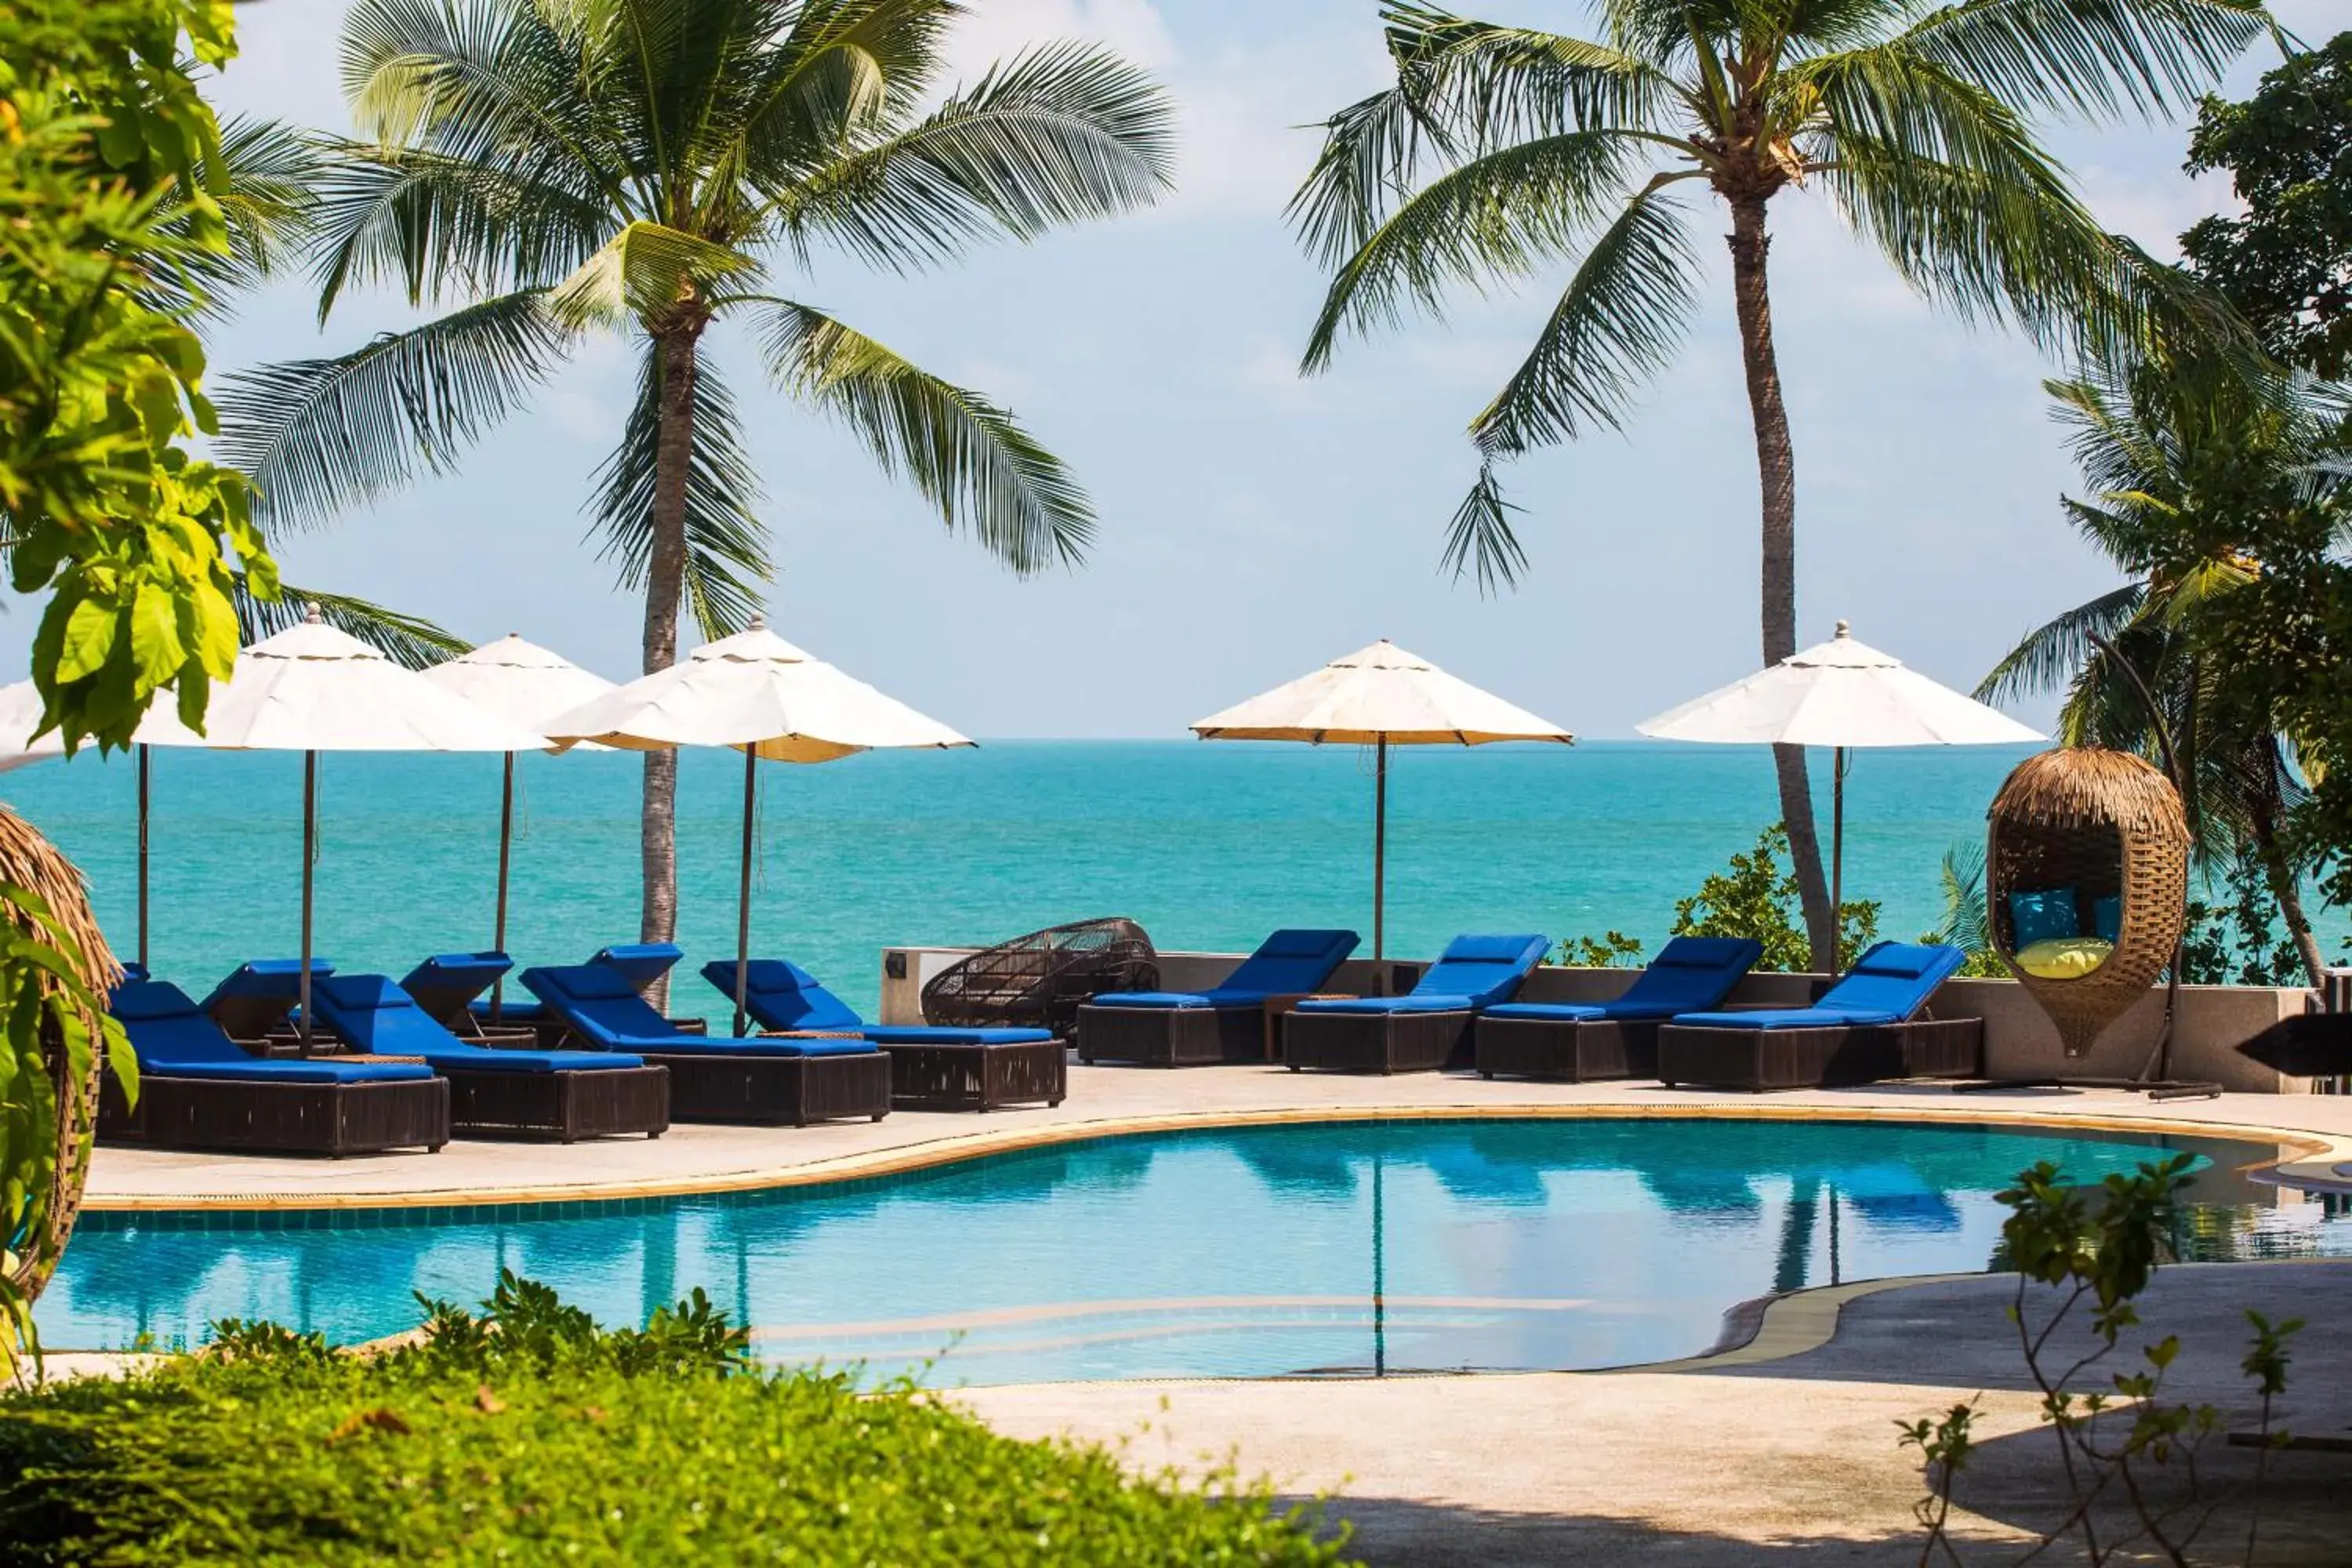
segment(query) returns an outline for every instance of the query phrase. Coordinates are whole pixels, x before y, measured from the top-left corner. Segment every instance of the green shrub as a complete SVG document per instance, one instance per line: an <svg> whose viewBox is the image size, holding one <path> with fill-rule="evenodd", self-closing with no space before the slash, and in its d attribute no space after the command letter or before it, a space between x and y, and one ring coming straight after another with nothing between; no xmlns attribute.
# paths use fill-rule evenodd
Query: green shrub
<svg viewBox="0 0 2352 1568"><path fill-rule="evenodd" d="M481 1316L431 1302L423 1342L374 1356L332 1352L322 1339L264 1324L221 1323L209 1349L123 1381L88 1380L0 1397L0 1563L36 1564L701 1563L1320 1564L1339 1561L1302 1510L1278 1511L1265 1488L1129 1477L1108 1449L1003 1437L929 1393L902 1384L862 1394L844 1374L761 1373L745 1360L745 1337L698 1294L639 1331L605 1331L543 1288L507 1277Z"/></svg>
<svg viewBox="0 0 2352 1568"><path fill-rule="evenodd" d="M1797 878L1780 865L1790 847L1785 825L1776 824L1763 831L1751 852L1733 855L1726 870L1706 878L1696 894L1677 903L1672 934L1755 939L1765 950L1755 969L1767 972L1805 972L1811 968L1811 950L1802 924ZM1877 940L1878 902L1846 901L1840 910L1839 966L1842 971Z"/></svg>

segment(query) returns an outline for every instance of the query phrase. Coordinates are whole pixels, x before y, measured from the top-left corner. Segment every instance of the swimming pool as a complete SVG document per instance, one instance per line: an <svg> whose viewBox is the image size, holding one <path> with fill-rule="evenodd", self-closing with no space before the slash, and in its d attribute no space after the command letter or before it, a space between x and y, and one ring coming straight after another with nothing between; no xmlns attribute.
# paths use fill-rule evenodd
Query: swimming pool
<svg viewBox="0 0 2352 1568"><path fill-rule="evenodd" d="M472 1303L505 1268L550 1283L607 1322L636 1321L698 1285L753 1332L764 1360L860 1363L877 1376L919 1368L937 1384L1086 1379L1590 1367L1675 1358L1713 1344L1727 1307L1766 1293L1847 1279L1987 1268L2003 1212L1990 1195L2040 1158L2084 1182L2178 1149L2203 1158L2183 1242L2206 1256L2282 1249L2352 1252L2352 1226L2306 1205L2282 1210L2231 1173L2273 1152L2266 1145L1962 1126L1696 1119L1347 1121L1104 1138L825 1188L608 1204L300 1214L94 1214L87 1217L37 1314L47 1343L65 1349L201 1343L211 1320L266 1317L350 1342L414 1327L416 1292Z"/></svg>

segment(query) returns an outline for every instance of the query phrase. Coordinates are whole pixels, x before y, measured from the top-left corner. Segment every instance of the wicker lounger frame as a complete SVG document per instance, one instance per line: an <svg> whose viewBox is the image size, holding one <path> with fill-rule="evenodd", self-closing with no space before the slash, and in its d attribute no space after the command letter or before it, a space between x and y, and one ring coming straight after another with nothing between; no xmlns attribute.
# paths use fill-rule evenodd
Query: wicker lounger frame
<svg viewBox="0 0 2352 1568"><path fill-rule="evenodd" d="M669 1112L672 1121L803 1126L821 1121L863 1118L879 1121L891 1110L891 1067L881 1052L799 1056L751 1054L674 1055L632 1047L628 1053L668 1070Z"/></svg>
<svg viewBox="0 0 2352 1568"><path fill-rule="evenodd" d="M1067 1049L1058 1038L1043 1041L995 1044L887 1044L879 1047L889 1058L892 1105L902 1109L985 1111L1007 1105L1034 1103L1058 1106L1067 1094Z"/></svg>
<svg viewBox="0 0 2352 1568"><path fill-rule="evenodd" d="M1652 1079L1657 1077L1659 1020L1535 1019L1483 1016L1475 1022L1473 1065L1483 1077L1510 1076L1577 1082L1603 1079Z"/></svg>
<svg viewBox="0 0 2352 1568"><path fill-rule="evenodd" d="M1475 1012L1465 1010L1438 1012L1359 1013L1294 1011L1282 1016L1282 1056L1289 1068L1387 1074L1469 1066Z"/></svg>
<svg viewBox="0 0 2352 1568"><path fill-rule="evenodd" d="M1142 1008L1085 1005L1077 1012L1076 1044L1081 1062L1124 1061L1157 1066L1181 1066L1245 1062L1264 1064L1265 1058L1264 1007Z"/></svg>
<svg viewBox="0 0 2352 1568"><path fill-rule="evenodd" d="M531 1072L437 1068L449 1083L451 1131L460 1137L542 1137L566 1143L597 1136L635 1134L657 1139L670 1125L669 1071L661 1066L592 1068Z"/></svg>
<svg viewBox="0 0 2352 1568"><path fill-rule="evenodd" d="M246 1152L312 1153L336 1157L416 1147L436 1152L451 1136L451 1090L446 1078L339 1083L215 1079L142 1074L136 1108L127 1105L121 1085L109 1074L104 1078L97 1132L103 1139L173 1148Z"/></svg>
<svg viewBox="0 0 2352 1568"><path fill-rule="evenodd" d="M1984 1024L1980 1018L1918 1019L1887 1026L1848 1026L1811 1028L1740 1028L1665 1025L1659 1033L1656 1076L1669 1087L1685 1084L1759 1091L1850 1085L1912 1078L1966 1079L1981 1076Z"/></svg>

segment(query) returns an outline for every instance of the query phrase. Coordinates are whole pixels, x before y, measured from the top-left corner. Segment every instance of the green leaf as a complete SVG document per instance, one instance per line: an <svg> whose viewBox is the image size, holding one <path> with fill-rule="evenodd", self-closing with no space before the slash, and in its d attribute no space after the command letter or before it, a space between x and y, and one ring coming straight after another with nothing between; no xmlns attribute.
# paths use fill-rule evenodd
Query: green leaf
<svg viewBox="0 0 2352 1568"><path fill-rule="evenodd" d="M85 599L75 605L65 626L55 678L61 684L88 679L105 667L116 646L119 615L113 605L94 599Z"/></svg>
<svg viewBox="0 0 2352 1568"><path fill-rule="evenodd" d="M156 584L142 582L137 586L131 612L131 645L141 685L150 687L165 684L174 677L188 656L179 630L178 599Z"/></svg>

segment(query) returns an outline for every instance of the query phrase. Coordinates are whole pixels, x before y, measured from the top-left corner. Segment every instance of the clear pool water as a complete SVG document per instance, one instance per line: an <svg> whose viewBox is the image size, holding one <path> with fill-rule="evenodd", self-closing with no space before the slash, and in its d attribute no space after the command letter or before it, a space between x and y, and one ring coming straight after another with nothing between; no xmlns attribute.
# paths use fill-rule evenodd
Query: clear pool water
<svg viewBox="0 0 2352 1568"><path fill-rule="evenodd" d="M2284 1249L2352 1251L2347 1225L2236 1178L2234 1167L2273 1153L2265 1146L1929 1126L1696 1120L1347 1122L1106 1139L833 1188L657 1202L303 1216L90 1215L38 1313L47 1342L73 1349L201 1342L214 1319L266 1317L350 1342L413 1327L416 1292L469 1302L487 1294L501 1267L549 1282L608 1322L635 1321L698 1285L753 1331L764 1359L859 1363L877 1377L918 1368L938 1384L1138 1377L1593 1367L1693 1354L1715 1342L1727 1308L1765 1293L1844 1279L1988 1267L2002 1215L1991 1194L2040 1158L2086 1182L2180 1148L2204 1158L2183 1243L2202 1256Z"/></svg>

